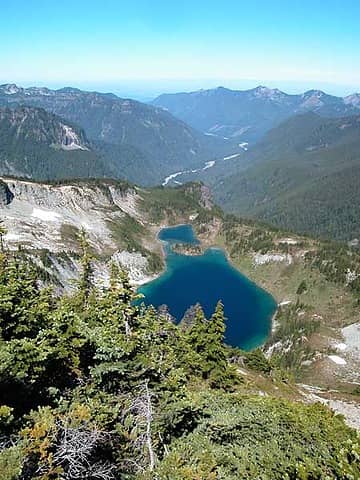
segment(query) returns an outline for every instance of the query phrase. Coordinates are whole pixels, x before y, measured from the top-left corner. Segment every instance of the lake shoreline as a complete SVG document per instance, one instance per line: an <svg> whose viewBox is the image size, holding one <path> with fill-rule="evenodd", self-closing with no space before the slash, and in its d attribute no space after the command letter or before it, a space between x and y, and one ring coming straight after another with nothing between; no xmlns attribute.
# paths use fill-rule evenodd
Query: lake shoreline
<svg viewBox="0 0 360 480"><path fill-rule="evenodd" d="M271 294L241 272L231 260L227 250L214 242L208 243L198 236L194 226L190 223L181 223L176 225L162 226L156 229L156 239L161 245L162 256L165 261L165 267L148 281L138 285L138 292L144 294L145 304L148 297L148 304L152 304L157 307L165 303L178 323L186 311L190 306L200 302L206 312L207 317L211 316L214 308L213 304L215 296L224 302L228 318L226 343L246 349L251 349L263 345L271 335L277 310L278 304ZM167 273L171 268L171 277ZM243 301L239 303L242 294ZM270 309L272 313L265 313ZM234 324L235 318L239 319ZM163 230L163 238L160 237ZM171 288L168 283L172 282Z"/></svg>

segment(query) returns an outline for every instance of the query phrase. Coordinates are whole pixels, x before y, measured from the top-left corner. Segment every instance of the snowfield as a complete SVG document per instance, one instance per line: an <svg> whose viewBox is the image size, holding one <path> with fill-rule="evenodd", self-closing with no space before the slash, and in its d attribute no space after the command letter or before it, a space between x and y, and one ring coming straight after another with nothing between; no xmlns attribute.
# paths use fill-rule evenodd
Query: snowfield
<svg viewBox="0 0 360 480"><path fill-rule="evenodd" d="M223 160L227 160L239 157L240 155L240 153L236 153L238 154L234 154L229 156L224 157Z"/></svg>
<svg viewBox="0 0 360 480"><path fill-rule="evenodd" d="M34 208L32 213L31 216L39 219L43 221L57 221L60 217L61 219L61 215L55 212L51 211L47 211L36 208Z"/></svg>
<svg viewBox="0 0 360 480"><path fill-rule="evenodd" d="M290 265L291 263L292 265L293 260L292 256L289 254L282 254L278 253L274 254L262 254L256 253L253 258L253 261L255 265L262 265L274 262L285 262Z"/></svg>
<svg viewBox="0 0 360 480"><path fill-rule="evenodd" d="M346 327L341 330L343 331L341 331L345 341L345 344L350 348L358 351L359 355L360 353L360 323L356 323L358 324L353 324Z"/></svg>
<svg viewBox="0 0 360 480"><path fill-rule="evenodd" d="M346 360L336 355L329 355L328 358L335 363L339 365L345 365L347 364Z"/></svg>
<svg viewBox="0 0 360 480"><path fill-rule="evenodd" d="M297 245L298 243L298 241L294 239L290 238L286 238L278 240L279 245L280 244Z"/></svg>

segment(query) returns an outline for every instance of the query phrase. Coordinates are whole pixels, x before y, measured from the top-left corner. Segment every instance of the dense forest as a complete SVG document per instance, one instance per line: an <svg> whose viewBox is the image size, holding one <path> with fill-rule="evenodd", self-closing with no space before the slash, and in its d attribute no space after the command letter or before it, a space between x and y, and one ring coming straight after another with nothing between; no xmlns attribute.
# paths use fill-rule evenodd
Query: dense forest
<svg viewBox="0 0 360 480"><path fill-rule="evenodd" d="M2 480L151 479L204 479L354 479L360 476L360 446L356 432L347 427L342 419L320 404L308 405L256 394L238 369L239 360L270 379L277 376L276 368L258 350L246 354L223 344L225 323L222 303L218 304L211 318L206 319L200 306L196 306L190 318L179 326L172 324L166 312L144 307L129 283L126 272L113 265L109 284L105 287L95 286L92 277L92 261L86 237L83 233L79 239L82 251L81 274L71 294L56 298L50 287L40 289L36 272L22 257L20 252L14 255L7 251L3 241L0 259L0 423L1 435L0 470Z"/></svg>
<svg viewBox="0 0 360 480"><path fill-rule="evenodd" d="M356 207L359 203L359 158L360 116L327 119L311 113L293 117L272 130L241 159L237 173L233 166L225 179L218 174L218 178L210 178L205 179L214 187L215 199L226 211L268 222L281 228L328 239L349 241L360 236Z"/></svg>

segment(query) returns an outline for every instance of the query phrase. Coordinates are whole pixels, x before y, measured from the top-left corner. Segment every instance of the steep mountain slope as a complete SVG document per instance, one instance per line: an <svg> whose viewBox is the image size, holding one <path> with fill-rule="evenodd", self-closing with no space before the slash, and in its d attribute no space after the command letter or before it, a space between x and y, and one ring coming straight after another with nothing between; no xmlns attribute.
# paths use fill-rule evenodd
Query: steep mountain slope
<svg viewBox="0 0 360 480"><path fill-rule="evenodd" d="M337 239L349 240L360 235L360 224L358 220L357 207L360 201L360 192L358 187L360 180L360 116L330 119L325 119L312 113L308 113L291 118L269 133L265 138L246 158L247 168L237 174L217 182L215 189L216 199L229 211L258 218L269 221L281 227Z"/></svg>
<svg viewBox="0 0 360 480"><path fill-rule="evenodd" d="M0 174L20 176L41 179L52 179L78 177L103 176L110 171L104 167L101 159L94 151L83 130L57 116L49 113L42 109L26 107L12 108L0 108Z"/></svg>
<svg viewBox="0 0 360 480"><path fill-rule="evenodd" d="M143 189L122 181L108 180L82 180L51 183L44 183L3 177L0 181L0 219L8 231L5 239L10 249L15 251L20 244L24 250L28 251L42 269L61 286L69 288L69 279L77 276L79 268L78 259L78 236L82 228L86 230L93 254L96 259L96 276L103 279L108 274L107 263L111 258L129 268L131 280L136 282L148 279L151 274L162 267L161 245L156 239L156 232L164 222L172 223L189 221L189 217L199 215L212 208L206 187L196 184L190 184L181 188L169 189L158 188L150 189Z"/></svg>
<svg viewBox="0 0 360 480"><path fill-rule="evenodd" d="M223 140L209 137L191 128L162 109L132 100L119 98L112 94L105 94L94 92L86 92L71 88L64 88L56 91L43 88L21 88L14 85L2 85L0 89L0 105L28 105L42 108L82 127L88 137L104 155L115 171L116 177L123 177L125 170L126 178L149 185L160 182L163 176L176 170L199 165L203 162L212 158L219 152L228 152L228 144Z"/></svg>
<svg viewBox="0 0 360 480"><path fill-rule="evenodd" d="M201 241L200 249L215 245L224 248L233 264L251 279L271 292L280 305L270 338L264 348L268 360L255 351L254 356L244 360L238 351L231 351L230 356L240 375L245 375L244 393L252 392L258 397L267 395L307 402L322 401L348 414L348 423L359 426L358 405L355 382L359 379L359 358L356 340L352 343L345 327L355 332L360 319L359 311L354 305L360 289L360 257L356 250L282 232L267 226L226 216L211 201L208 190L201 184L191 184L169 189L142 189L119 181L81 181L52 184L4 178L0 184L0 217L8 232L0 238L11 254L24 256L36 267L40 284L51 283L57 293L72 290L81 270L79 236L82 227L86 232L90 247L94 272L93 279L97 285L107 285L110 261L128 268L132 284L137 284L148 280L163 268L161 245L156 235L161 226L182 223L191 223ZM306 389L316 385L316 396L312 397ZM162 345L164 338L156 334L157 338ZM292 378L307 385L294 384ZM344 363L339 366L332 357ZM282 383L285 374L287 384Z"/></svg>
<svg viewBox="0 0 360 480"><path fill-rule="evenodd" d="M304 386L295 385L287 371L261 351L245 352L224 346L225 317L221 301L210 319L205 317L199 306L191 323L179 326L173 324L164 310L136 306L136 294L129 284L126 273L113 266L110 284L100 287L94 283L91 275L92 265L86 238L82 237L80 280L70 294L56 297L51 289L40 289L38 274L19 252L14 255L7 251L2 252L0 267L0 359L1 440L0 467L2 480L96 479L107 480L131 479L136 480L226 480L283 479L352 480L360 478L360 438L358 432L346 425L345 419L320 403L326 401L316 388L316 395L306 393ZM343 402L358 421L356 405Z"/></svg>
<svg viewBox="0 0 360 480"><path fill-rule="evenodd" d="M195 128L213 135L229 137L239 141L253 142L259 140L266 132L280 123L285 119L295 114L312 111L324 116L343 116L359 113L360 104L358 94L343 98L332 96L317 90L311 90L301 95L289 95L277 89L270 89L260 86L254 89L242 91L231 90L221 87L209 90L204 90L188 93L166 94L160 96L153 101L153 105L160 106L168 110L173 114Z"/></svg>

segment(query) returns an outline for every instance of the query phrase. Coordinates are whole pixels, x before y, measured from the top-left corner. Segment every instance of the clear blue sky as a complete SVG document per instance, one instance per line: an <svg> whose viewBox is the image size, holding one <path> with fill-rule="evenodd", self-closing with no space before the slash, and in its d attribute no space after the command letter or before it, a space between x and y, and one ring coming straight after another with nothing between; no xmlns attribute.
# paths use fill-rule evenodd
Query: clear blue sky
<svg viewBox="0 0 360 480"><path fill-rule="evenodd" d="M264 84L294 91L309 88L324 88L333 93L348 93L360 89L360 0L273 0L217 0L165 0L103 0L95 1L73 0L0 0L0 81L55 86L71 85L119 91L123 90L143 92L211 87L221 84L226 86L244 88Z"/></svg>

